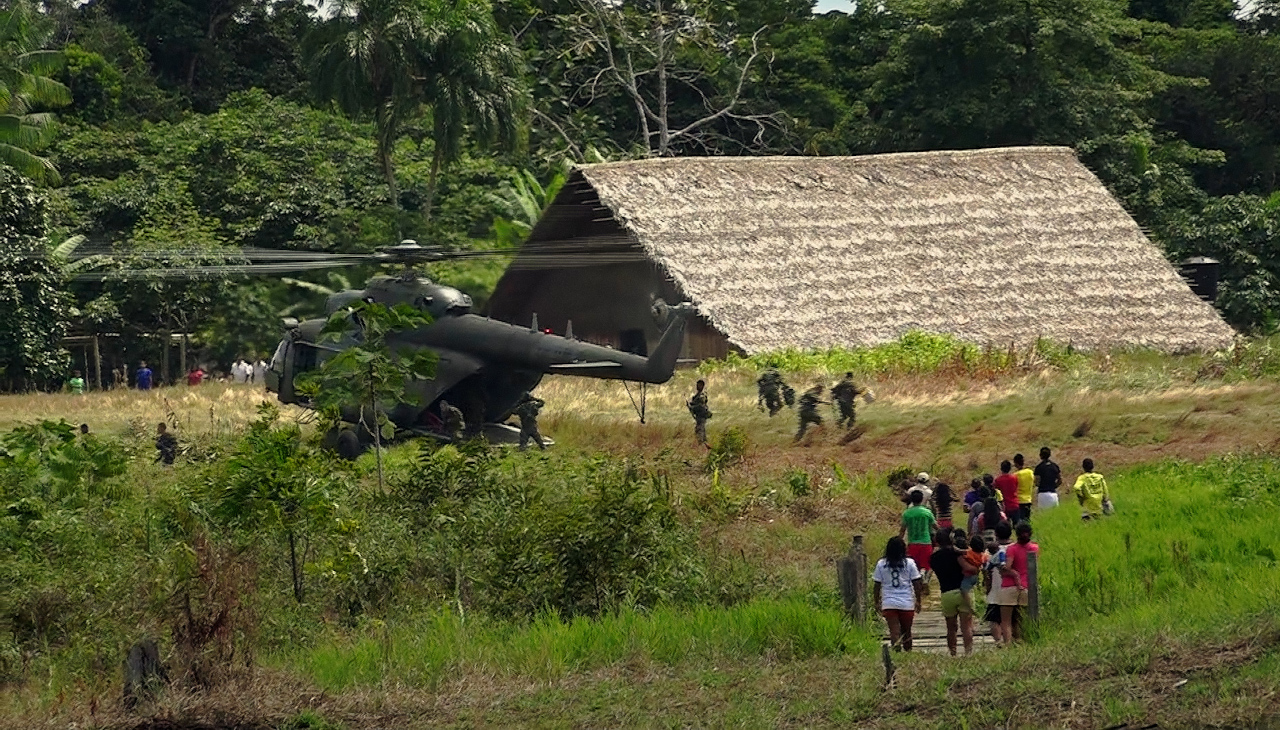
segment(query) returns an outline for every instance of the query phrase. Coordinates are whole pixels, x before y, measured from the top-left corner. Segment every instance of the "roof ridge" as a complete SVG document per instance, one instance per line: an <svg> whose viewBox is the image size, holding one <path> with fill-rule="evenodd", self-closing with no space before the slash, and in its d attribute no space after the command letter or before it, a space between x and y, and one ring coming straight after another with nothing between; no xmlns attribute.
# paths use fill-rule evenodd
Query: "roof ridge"
<svg viewBox="0 0 1280 730"><path fill-rule="evenodd" d="M997 157L1039 155L1068 155L1075 157L1075 150L1067 146L1042 146L1017 146L990 148L879 153L862 155L776 155L754 156L690 156L649 158L574 165L574 169L585 171L632 166L658 166L698 164L774 164L823 161L876 162L906 159L943 158L968 159L982 157Z"/></svg>

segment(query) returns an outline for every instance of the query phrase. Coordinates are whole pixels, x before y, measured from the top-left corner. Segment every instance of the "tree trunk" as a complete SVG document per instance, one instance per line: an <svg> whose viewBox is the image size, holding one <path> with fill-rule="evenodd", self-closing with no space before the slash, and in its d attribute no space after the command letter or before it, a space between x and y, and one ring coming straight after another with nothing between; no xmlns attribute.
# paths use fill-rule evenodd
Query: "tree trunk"
<svg viewBox="0 0 1280 730"><path fill-rule="evenodd" d="M437 140L433 154L431 169L430 169L427 189L423 209L423 214L425 219L430 220L434 198L436 193L439 175L443 164L443 145Z"/></svg>
<svg viewBox="0 0 1280 730"><path fill-rule="evenodd" d="M379 491L380 494L384 492L384 481L380 434L381 429L378 417L376 394L374 388L374 376L373 367L371 363L370 368L370 382L371 400L374 422L373 426L375 446L375 454L377 466Z"/></svg>
<svg viewBox="0 0 1280 730"><path fill-rule="evenodd" d="M375 115L375 121L377 140L377 162L388 185L391 203L397 214L400 209L399 190L394 169L393 157L396 134L395 125L390 112L380 105Z"/></svg>
<svg viewBox="0 0 1280 730"><path fill-rule="evenodd" d="M656 13L655 39L657 82L657 101L656 110L658 118L658 155L662 157L668 155L670 134L668 115L668 85L664 10L662 2L658 0L655 5Z"/></svg>
<svg viewBox="0 0 1280 730"><path fill-rule="evenodd" d="M293 531L289 529L288 536L290 551L290 557L294 596L297 603L301 604L304 600L302 578L298 563L296 547L296 537Z"/></svg>

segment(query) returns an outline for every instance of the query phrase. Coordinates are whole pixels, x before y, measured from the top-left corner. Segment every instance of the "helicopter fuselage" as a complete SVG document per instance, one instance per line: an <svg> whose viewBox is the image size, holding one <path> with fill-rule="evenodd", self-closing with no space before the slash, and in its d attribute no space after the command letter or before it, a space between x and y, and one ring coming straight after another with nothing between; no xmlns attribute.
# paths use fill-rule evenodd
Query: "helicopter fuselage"
<svg viewBox="0 0 1280 730"><path fill-rule="evenodd" d="M535 388L547 373L661 384L671 378L682 344L689 307L675 307L660 341L648 358L526 327L506 323L470 313L471 299L461 292L415 276L398 277L375 277L364 290L341 292L330 297L325 310L331 315L361 298L389 305L408 303L434 317L429 325L389 335L387 342L393 352L409 349L427 349L439 356L434 378L406 382L410 402L380 405L399 428L422 431L439 431L439 402L445 400L461 409L473 434L486 424L506 421L524 394ZM320 335L327 319L315 319L299 323L291 322L273 358L267 378L269 390L277 393L281 402L310 405L293 390L295 377L320 367L329 357L355 344L355 329L335 341L323 341ZM341 415L345 421L356 422L360 417L360 406L354 404Z"/></svg>

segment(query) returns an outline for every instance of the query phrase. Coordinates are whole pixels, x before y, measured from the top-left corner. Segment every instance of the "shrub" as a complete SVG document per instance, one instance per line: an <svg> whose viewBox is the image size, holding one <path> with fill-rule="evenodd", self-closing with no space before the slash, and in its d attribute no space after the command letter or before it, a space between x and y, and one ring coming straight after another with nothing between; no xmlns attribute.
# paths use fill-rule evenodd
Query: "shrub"
<svg viewBox="0 0 1280 730"><path fill-rule="evenodd" d="M750 445L750 441L746 430L740 427L734 426L726 429L718 435L707 456L705 468L709 474L742 461Z"/></svg>
<svg viewBox="0 0 1280 730"><path fill-rule="evenodd" d="M696 596L705 586L705 573L691 534L677 521L669 487L661 476L604 458L531 467L502 459L475 447L425 447L418 466L408 479L396 486L395 495L425 546L420 571L445 587L461 607L469 604L500 616L530 617L547 608L565 616L594 615L626 605L645 606Z"/></svg>

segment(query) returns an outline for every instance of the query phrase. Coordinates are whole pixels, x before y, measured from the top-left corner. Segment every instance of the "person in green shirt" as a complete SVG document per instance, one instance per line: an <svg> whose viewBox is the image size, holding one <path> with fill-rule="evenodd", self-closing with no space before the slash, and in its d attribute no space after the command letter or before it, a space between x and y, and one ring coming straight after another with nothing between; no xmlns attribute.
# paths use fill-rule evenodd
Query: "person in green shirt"
<svg viewBox="0 0 1280 730"><path fill-rule="evenodd" d="M1016 470L1015 475L1018 486L1017 491L1019 506L1017 517L1009 516L1017 522L1030 521L1033 500L1035 496L1035 478L1033 469L1026 467L1023 455L1019 453L1015 455L1013 460Z"/></svg>
<svg viewBox="0 0 1280 730"><path fill-rule="evenodd" d="M904 512L901 520L899 537L905 538L907 543L907 556L912 559L923 574L923 584L927 593L930 574L930 560L933 550L933 535L938 526L933 512L924 505L924 494L921 490L910 491L908 501L910 506Z"/></svg>
<svg viewBox="0 0 1280 730"><path fill-rule="evenodd" d="M84 393L85 389L85 382L79 370L74 370L72 378L68 382L68 386L72 394L80 395Z"/></svg>
<svg viewBox="0 0 1280 730"><path fill-rule="evenodd" d="M1089 520L1101 516L1110 511L1110 495L1109 488L1104 477L1100 474L1093 471L1094 465L1092 459L1087 458L1082 461L1084 472L1077 479L1074 485L1073 490L1082 509L1082 520Z"/></svg>

